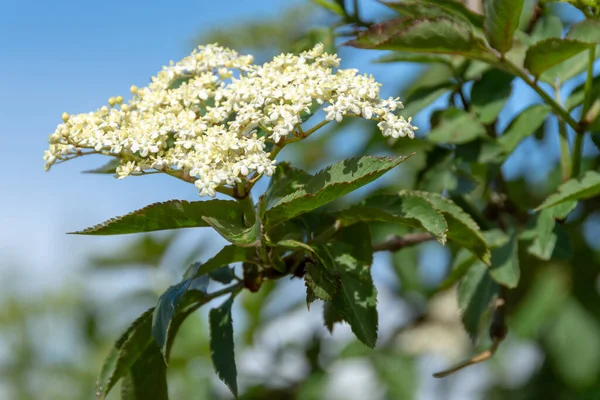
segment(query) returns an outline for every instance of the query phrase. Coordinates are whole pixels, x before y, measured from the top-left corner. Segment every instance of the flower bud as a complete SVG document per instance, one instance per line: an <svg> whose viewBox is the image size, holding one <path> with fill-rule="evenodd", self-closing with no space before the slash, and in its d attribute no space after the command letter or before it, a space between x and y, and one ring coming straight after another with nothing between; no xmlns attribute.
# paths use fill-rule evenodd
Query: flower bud
<svg viewBox="0 0 600 400"><path fill-rule="evenodd" d="M70 119L70 115L66 112L63 112L61 117L64 123L65 121L65 123Z"/></svg>
<svg viewBox="0 0 600 400"><path fill-rule="evenodd" d="M130 92L135 95L136 94L138 93L138 87L136 85L132 85L130 88Z"/></svg>
<svg viewBox="0 0 600 400"><path fill-rule="evenodd" d="M109 103L110 107L113 107L116 103L116 99L114 97L110 97L108 100L108 105Z"/></svg>
<svg viewBox="0 0 600 400"><path fill-rule="evenodd" d="M122 96L117 96L115 99L117 104L119 104L119 105L123 103L123 101L124 101Z"/></svg>

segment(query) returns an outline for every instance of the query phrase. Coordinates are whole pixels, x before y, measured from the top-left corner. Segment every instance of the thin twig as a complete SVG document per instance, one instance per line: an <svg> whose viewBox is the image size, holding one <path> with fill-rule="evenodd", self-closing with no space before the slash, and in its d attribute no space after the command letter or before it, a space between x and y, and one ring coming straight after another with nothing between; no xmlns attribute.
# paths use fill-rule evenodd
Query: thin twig
<svg viewBox="0 0 600 400"><path fill-rule="evenodd" d="M383 242L373 245L373 251L375 252L384 251L395 252L403 248L419 244L428 241L435 239L431 234L427 233L412 233L402 236L391 236Z"/></svg>

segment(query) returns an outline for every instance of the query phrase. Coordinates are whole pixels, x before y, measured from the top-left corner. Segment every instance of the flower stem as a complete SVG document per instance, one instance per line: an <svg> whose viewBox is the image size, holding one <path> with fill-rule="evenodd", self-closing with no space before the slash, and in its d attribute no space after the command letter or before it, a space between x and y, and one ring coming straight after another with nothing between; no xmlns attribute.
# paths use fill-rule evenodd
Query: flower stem
<svg viewBox="0 0 600 400"><path fill-rule="evenodd" d="M580 127L578 123L562 105L554 100L551 96L538 85L536 80L532 79L526 71L504 58L500 58L499 61L508 71L513 73L519 77L539 95L544 100L546 104L550 106L555 114L577 132L580 131Z"/></svg>
<svg viewBox="0 0 600 400"><path fill-rule="evenodd" d="M592 86L593 80L593 66L595 58L595 46L589 49L589 53L587 73L587 78L584 87L584 98L581 116L581 121L580 126L585 126L584 122L592 104L593 100ZM582 130L576 130L576 133L573 150L573 160L572 177L578 177L581 171L581 167L583 151L583 144L585 132L585 128Z"/></svg>
<svg viewBox="0 0 600 400"><path fill-rule="evenodd" d="M246 225L251 227L256 221L256 210L251 195L246 195L245 197L236 199L242 208Z"/></svg>
<svg viewBox="0 0 600 400"><path fill-rule="evenodd" d="M562 178L563 182L569 180L571 176L572 170L570 148L568 139L566 123L561 119L558 120L559 138L561 156L561 160ZM561 104L560 91L560 87L556 86L555 89L555 99L557 103Z"/></svg>

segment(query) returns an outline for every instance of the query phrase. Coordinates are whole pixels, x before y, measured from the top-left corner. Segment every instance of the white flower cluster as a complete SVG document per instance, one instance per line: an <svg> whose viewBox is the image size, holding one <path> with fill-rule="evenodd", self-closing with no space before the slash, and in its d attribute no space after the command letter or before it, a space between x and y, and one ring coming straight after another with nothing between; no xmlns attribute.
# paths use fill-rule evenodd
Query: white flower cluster
<svg viewBox="0 0 600 400"><path fill-rule="evenodd" d="M301 125L322 107L326 120L340 121L346 116L357 116L380 121L378 125L384 135L396 138L402 136L414 137L414 127L402 117L392 112L403 105L396 99L381 100L379 96L379 84L370 76L359 76L357 70L334 70L339 64L338 56L325 53L321 44L299 55L284 54L263 65L252 65L252 56L242 56L232 50L214 45L202 46L187 57L166 67L144 88L132 87L133 99L124 104L121 96L109 99L109 105L90 113L75 115L63 114L63 122L49 138L50 148L45 152L46 170L55 163L85 154L99 153L118 157L120 164L116 171L118 178L156 171L180 174L194 181L201 195L214 196L219 186L233 186L251 173L270 175L274 172L274 157L265 150L267 141L282 145L291 134L297 140L306 136Z"/></svg>

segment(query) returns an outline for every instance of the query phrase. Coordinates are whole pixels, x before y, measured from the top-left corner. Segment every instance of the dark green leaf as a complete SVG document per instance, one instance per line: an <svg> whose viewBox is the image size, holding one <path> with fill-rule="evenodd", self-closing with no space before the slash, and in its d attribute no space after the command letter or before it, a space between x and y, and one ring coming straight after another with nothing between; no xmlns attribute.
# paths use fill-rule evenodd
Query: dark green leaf
<svg viewBox="0 0 600 400"><path fill-rule="evenodd" d="M168 391L166 375L166 365L159 348L153 341L131 367L129 372L122 383L121 394L121 399L126 400L168 400Z"/></svg>
<svg viewBox="0 0 600 400"><path fill-rule="evenodd" d="M410 193L418 194L432 202L435 208L442 212L448 225L448 238L455 243L468 249L486 264L490 265L491 254L485 240L482 235L478 225L471 217L452 201L436 193L415 191Z"/></svg>
<svg viewBox="0 0 600 400"><path fill-rule="evenodd" d="M528 252L540 259L545 260L550 260L554 252L558 240L558 236L555 227L555 219L563 219L576 207L577 201L569 201L555 206L544 209L538 215L535 227L533 230L533 242L528 248Z"/></svg>
<svg viewBox="0 0 600 400"><path fill-rule="evenodd" d="M525 68L529 70L534 76L539 77L543 72L556 65L588 49L590 45L584 42L571 39L551 38L537 42L528 49L524 63Z"/></svg>
<svg viewBox="0 0 600 400"><path fill-rule="evenodd" d="M237 202L231 201L216 200L191 202L175 200L162 203L155 203L124 216L111 219L101 224L73 233L91 235L110 235L125 234L172 229L196 227L206 227L210 225L202 218L209 217L214 220L227 221L243 221L242 212Z"/></svg>
<svg viewBox="0 0 600 400"><path fill-rule="evenodd" d="M600 21L591 19L586 19L572 26L566 37L570 39L574 39L583 42L593 44L600 44Z"/></svg>
<svg viewBox="0 0 600 400"><path fill-rule="evenodd" d="M486 137L486 132L485 127L479 122L475 116L461 109L455 108L450 108L443 111L440 116L440 123L427 134L427 140L434 143L453 144L461 144L469 142L479 137Z"/></svg>
<svg viewBox="0 0 600 400"><path fill-rule="evenodd" d="M459 250L453 260L451 269L449 274L441 284L439 285L438 290L441 291L446 290L450 288L456 284L467 272L472 265L478 260L469 250L463 248Z"/></svg>
<svg viewBox="0 0 600 400"><path fill-rule="evenodd" d="M431 202L420 195L415 195L407 191L403 191L396 194L383 194L372 196L361 202L360 204L334 214L342 226L348 226L360 222L371 222L375 221L386 222L395 222L423 229L431 233L444 245L446 238L447 224L441 213L435 208Z"/></svg>
<svg viewBox="0 0 600 400"><path fill-rule="evenodd" d="M324 301L323 314L324 323L330 333L333 333L334 324L338 323L343 322L343 318L338 312L332 302L328 301Z"/></svg>
<svg viewBox="0 0 600 400"><path fill-rule="evenodd" d="M120 164L120 160L117 158L112 158L112 159L102 166L98 168L90 170L83 171L83 173L98 174L114 174L116 173L116 169Z"/></svg>
<svg viewBox="0 0 600 400"><path fill-rule="evenodd" d="M245 261L253 253L253 249L249 248L240 247L233 245L228 245L222 249L212 258L203 263L196 263L189 267L184 274L183 277L185 279L202 276L203 275L208 274L222 267L233 263Z"/></svg>
<svg viewBox="0 0 600 400"><path fill-rule="evenodd" d="M280 199L266 212L267 224L271 226L322 206L371 182L409 158L411 156L387 157L379 157L365 156L345 160L334 164L324 169L314 176L303 186Z"/></svg>
<svg viewBox="0 0 600 400"><path fill-rule="evenodd" d="M127 373L130 368L152 343L152 337L151 333L154 308L151 308L138 317L121 337L117 341L103 364L101 372L97 380L96 387L96 397L101 400L105 398L117 382Z"/></svg>
<svg viewBox="0 0 600 400"><path fill-rule="evenodd" d="M489 61L492 57L483 41L474 35L469 25L444 17L426 18L417 20L401 18L374 25L355 39L344 44L359 48L386 50L393 50L423 53L452 54Z"/></svg>
<svg viewBox="0 0 600 400"><path fill-rule="evenodd" d="M512 234L508 242L501 246L492 250L490 274L493 279L500 284L509 288L515 288L519 282L520 276L520 272L518 252L518 235Z"/></svg>
<svg viewBox="0 0 600 400"><path fill-rule="evenodd" d="M570 111L583 103L585 94L585 84L581 84L574 89L573 90L570 95L565 102L565 107ZM600 76L593 77L592 86L592 92L591 96L595 99L600 97Z"/></svg>
<svg viewBox="0 0 600 400"><path fill-rule="evenodd" d="M484 30L489 43L493 47L503 54L507 52L512 46L513 42L513 37L518 27L520 17L523 7L524 0L483 0L484 10Z"/></svg>
<svg viewBox="0 0 600 400"><path fill-rule="evenodd" d="M286 196L302 188L313 177L308 173L298 168L291 167L289 163L285 162L281 162L277 166L265 194L266 198L265 206L270 209L273 205Z"/></svg>
<svg viewBox="0 0 600 400"><path fill-rule="evenodd" d="M449 83L444 83L434 86L425 86L415 90L405 99L406 105L402 112L402 113L406 118L414 116L452 89L453 84Z"/></svg>
<svg viewBox="0 0 600 400"><path fill-rule="evenodd" d="M244 218L238 219L233 218L229 219L217 218L209 216L203 216L202 218L222 236L227 240L237 246L252 247L256 245L260 232L260 218L255 218L254 223L249 227L243 222Z"/></svg>
<svg viewBox="0 0 600 400"><path fill-rule="evenodd" d="M560 185L556 193L549 196L541 205L536 208L537 211L569 201L586 199L600 194L600 173L593 171L587 171L584 176L578 179L574 178Z"/></svg>
<svg viewBox="0 0 600 400"><path fill-rule="evenodd" d="M166 360L168 357L172 340L171 325L175 316L178 311L183 300L187 293L192 290L204 296L208 287L209 279L208 275L203 275L196 278L190 278L168 288L160 297L155 308L152 323L152 335L159 346L165 357Z"/></svg>
<svg viewBox="0 0 600 400"><path fill-rule="evenodd" d="M332 273L333 272L322 265L316 265L312 263L307 263L304 277L307 288L318 298L324 300L331 300L338 290L339 284L339 279Z"/></svg>
<svg viewBox="0 0 600 400"><path fill-rule="evenodd" d="M475 26L480 28L484 25L482 16L472 11L462 3L454 0L428 0L410 1L404 0L400 2L384 2L382 3L398 12L403 16L418 19L426 17L454 17L470 23Z"/></svg>
<svg viewBox="0 0 600 400"><path fill-rule="evenodd" d="M213 280L223 284L227 284L235 279L234 269L228 266L224 266L214 270L209 273L209 277Z"/></svg>
<svg viewBox="0 0 600 400"><path fill-rule="evenodd" d="M414 53L408 52L396 51L380 58L375 61L377 63L409 62L422 63L442 63L452 67L452 64L450 56L442 54L432 54Z"/></svg>
<svg viewBox="0 0 600 400"><path fill-rule="evenodd" d="M497 119L498 115L508 100L511 94L511 83L514 78L514 76L503 71L495 69L492 69L485 72L480 80L476 81L473 86L471 92L471 103L472 111L478 116L481 123L485 124L489 124L493 122Z"/></svg>
<svg viewBox="0 0 600 400"><path fill-rule="evenodd" d="M499 289L497 283L490 277L488 269L482 262L477 262L471 266L466 274L459 283L457 295L458 295L458 304L462 314L462 319L465 329L471 338L475 341L481 329L484 319L491 307L497 295Z"/></svg>
<svg viewBox="0 0 600 400"><path fill-rule="evenodd" d="M234 352L234 340L231 310L233 300L231 297L219 307L211 309L209 317L211 337L210 341L211 357L215 370L218 376L228 387L236 398L238 393L237 384L237 373Z"/></svg>
<svg viewBox="0 0 600 400"><path fill-rule="evenodd" d="M353 239L354 243L335 242L315 247L319 259L324 266L338 275L341 285L332 301L336 310L350 326L357 338L366 345L372 348L375 346L377 339L378 319L376 306L377 302L377 293L371 277L370 264L372 257L372 249L365 251L364 246L371 246L371 239L367 229L364 235L364 229L359 225L355 225L363 230L362 236L355 233L350 237L346 237L347 242ZM351 232L356 232L356 228L350 228Z"/></svg>

